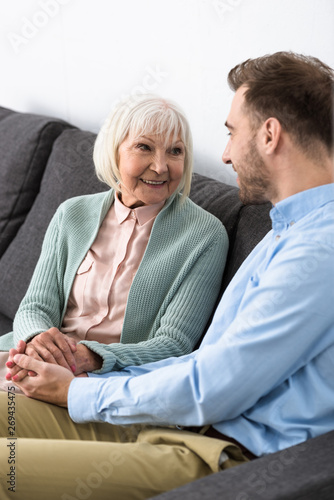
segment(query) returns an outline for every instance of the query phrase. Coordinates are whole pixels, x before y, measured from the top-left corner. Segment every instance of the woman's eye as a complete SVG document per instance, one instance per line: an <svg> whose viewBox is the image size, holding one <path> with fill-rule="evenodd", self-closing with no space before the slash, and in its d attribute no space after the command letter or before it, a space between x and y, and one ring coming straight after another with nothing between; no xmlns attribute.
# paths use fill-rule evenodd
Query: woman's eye
<svg viewBox="0 0 334 500"><path fill-rule="evenodd" d="M137 148L143 151L149 151L151 150L149 146L146 144L141 143L137 145Z"/></svg>
<svg viewBox="0 0 334 500"><path fill-rule="evenodd" d="M228 131L227 136L231 136L232 135L230 131L229 133Z"/></svg>
<svg viewBox="0 0 334 500"><path fill-rule="evenodd" d="M183 153L183 150L181 148L175 147L176 148L172 148L171 151L172 154L177 156Z"/></svg>

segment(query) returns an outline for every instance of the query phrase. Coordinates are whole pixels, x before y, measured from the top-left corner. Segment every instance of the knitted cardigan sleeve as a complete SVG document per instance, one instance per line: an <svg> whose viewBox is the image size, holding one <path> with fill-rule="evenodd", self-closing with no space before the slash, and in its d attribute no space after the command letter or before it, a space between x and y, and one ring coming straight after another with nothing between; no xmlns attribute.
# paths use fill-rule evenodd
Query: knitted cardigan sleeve
<svg viewBox="0 0 334 500"><path fill-rule="evenodd" d="M57 211L50 223L44 238L42 250L27 292L21 303L14 319L13 342L15 347L20 339L28 341L38 334L54 326L59 327L62 313L63 295L63 291L58 278L58 271L59 265L57 259L57 247L59 231L59 211Z"/></svg>
<svg viewBox="0 0 334 500"><path fill-rule="evenodd" d="M170 250L170 256L163 261L163 248L159 249L154 241L148 249L138 272L138 281L133 283L129 296L122 334L121 342L107 345L92 341L81 342L103 358L102 368L94 373L104 373L113 370L119 370L130 365L139 365L156 361L169 357L177 357L191 352L202 334L218 297L228 249L228 238L225 229L219 220L198 207L193 207L198 212L192 221L186 219L179 224L179 234L175 223L172 238L179 251ZM164 241L164 246L171 245L168 241L166 231L161 221L157 221L156 226L161 232L154 232L155 240ZM164 289L165 277L173 272L173 281ZM153 302L159 303L159 308L152 314ZM168 266L173 269L165 272L159 268ZM164 296L160 304L159 293ZM137 319L143 314L143 322ZM144 279L140 278L139 274L145 274ZM183 255L179 255L184 245ZM153 289L145 293L149 287Z"/></svg>

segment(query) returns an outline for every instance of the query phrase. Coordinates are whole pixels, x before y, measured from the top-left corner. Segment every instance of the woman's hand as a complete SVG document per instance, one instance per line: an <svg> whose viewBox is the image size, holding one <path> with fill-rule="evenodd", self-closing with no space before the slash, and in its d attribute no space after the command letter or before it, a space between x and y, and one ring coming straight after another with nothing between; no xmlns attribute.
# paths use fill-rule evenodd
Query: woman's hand
<svg viewBox="0 0 334 500"><path fill-rule="evenodd" d="M73 354L76 350L76 342L61 332L56 328L54 327L37 335L27 343L26 352L27 355L44 361L51 364L57 364L74 372L76 368L74 356Z"/></svg>
<svg viewBox="0 0 334 500"><path fill-rule="evenodd" d="M73 353L75 353L77 349L76 342L62 333L55 327L37 335L30 341L26 344L25 342L21 341L18 343L17 350L10 350L8 360L6 364L7 368L9 368L9 372L6 377L8 381L15 376L15 381L19 382L27 376L27 371L15 365L13 357L16 353L23 353L37 360L44 361L51 364L57 364L66 368L74 373L76 370L76 362ZM23 345L25 346L25 350L21 350Z"/></svg>
<svg viewBox="0 0 334 500"><path fill-rule="evenodd" d="M28 376L19 382L15 381L15 383L23 392L26 396L67 408L67 399L69 387L74 375L67 369L56 364L39 361L23 354L16 354L14 357L15 364L23 371L29 373L35 373L35 376Z"/></svg>
<svg viewBox="0 0 334 500"><path fill-rule="evenodd" d="M76 369L74 375L78 376L83 373L93 371L101 368L103 361L101 357L97 354L89 349L83 344L77 344L77 349L74 355L75 360L76 364Z"/></svg>
<svg viewBox="0 0 334 500"><path fill-rule="evenodd" d="M24 370L15 364L14 360L14 356L17 354L24 354L26 349L27 344L22 340L21 339L18 343L17 348L12 348L9 350L9 354L8 359L6 363L6 367L8 368L8 371L6 375L6 380L10 380L20 372L24 373L24 377L29 373L25 370ZM29 374L34 377L34 375L33 371Z"/></svg>

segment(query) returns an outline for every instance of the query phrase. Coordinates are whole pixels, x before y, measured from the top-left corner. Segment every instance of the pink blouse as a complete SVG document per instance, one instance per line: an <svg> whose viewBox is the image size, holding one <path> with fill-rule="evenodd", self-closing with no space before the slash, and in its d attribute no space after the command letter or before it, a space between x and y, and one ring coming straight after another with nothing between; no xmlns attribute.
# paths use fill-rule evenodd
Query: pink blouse
<svg viewBox="0 0 334 500"><path fill-rule="evenodd" d="M121 334L128 294L133 280L146 248L155 218L163 206L164 202L158 204L131 209L123 205L116 194L114 203L105 217L94 242L80 266L74 280L61 330L77 340L93 340L107 344L120 341Z"/></svg>

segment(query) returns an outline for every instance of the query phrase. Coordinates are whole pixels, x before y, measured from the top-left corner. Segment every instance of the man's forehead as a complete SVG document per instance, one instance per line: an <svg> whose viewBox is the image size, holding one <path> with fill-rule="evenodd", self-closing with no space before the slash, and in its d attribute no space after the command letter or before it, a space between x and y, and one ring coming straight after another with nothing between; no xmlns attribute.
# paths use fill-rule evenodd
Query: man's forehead
<svg viewBox="0 0 334 500"><path fill-rule="evenodd" d="M236 92L232 100L230 111L225 124L228 128L233 129L235 123L239 118L245 114L243 108L245 100L244 95L246 88L245 86L241 86Z"/></svg>

